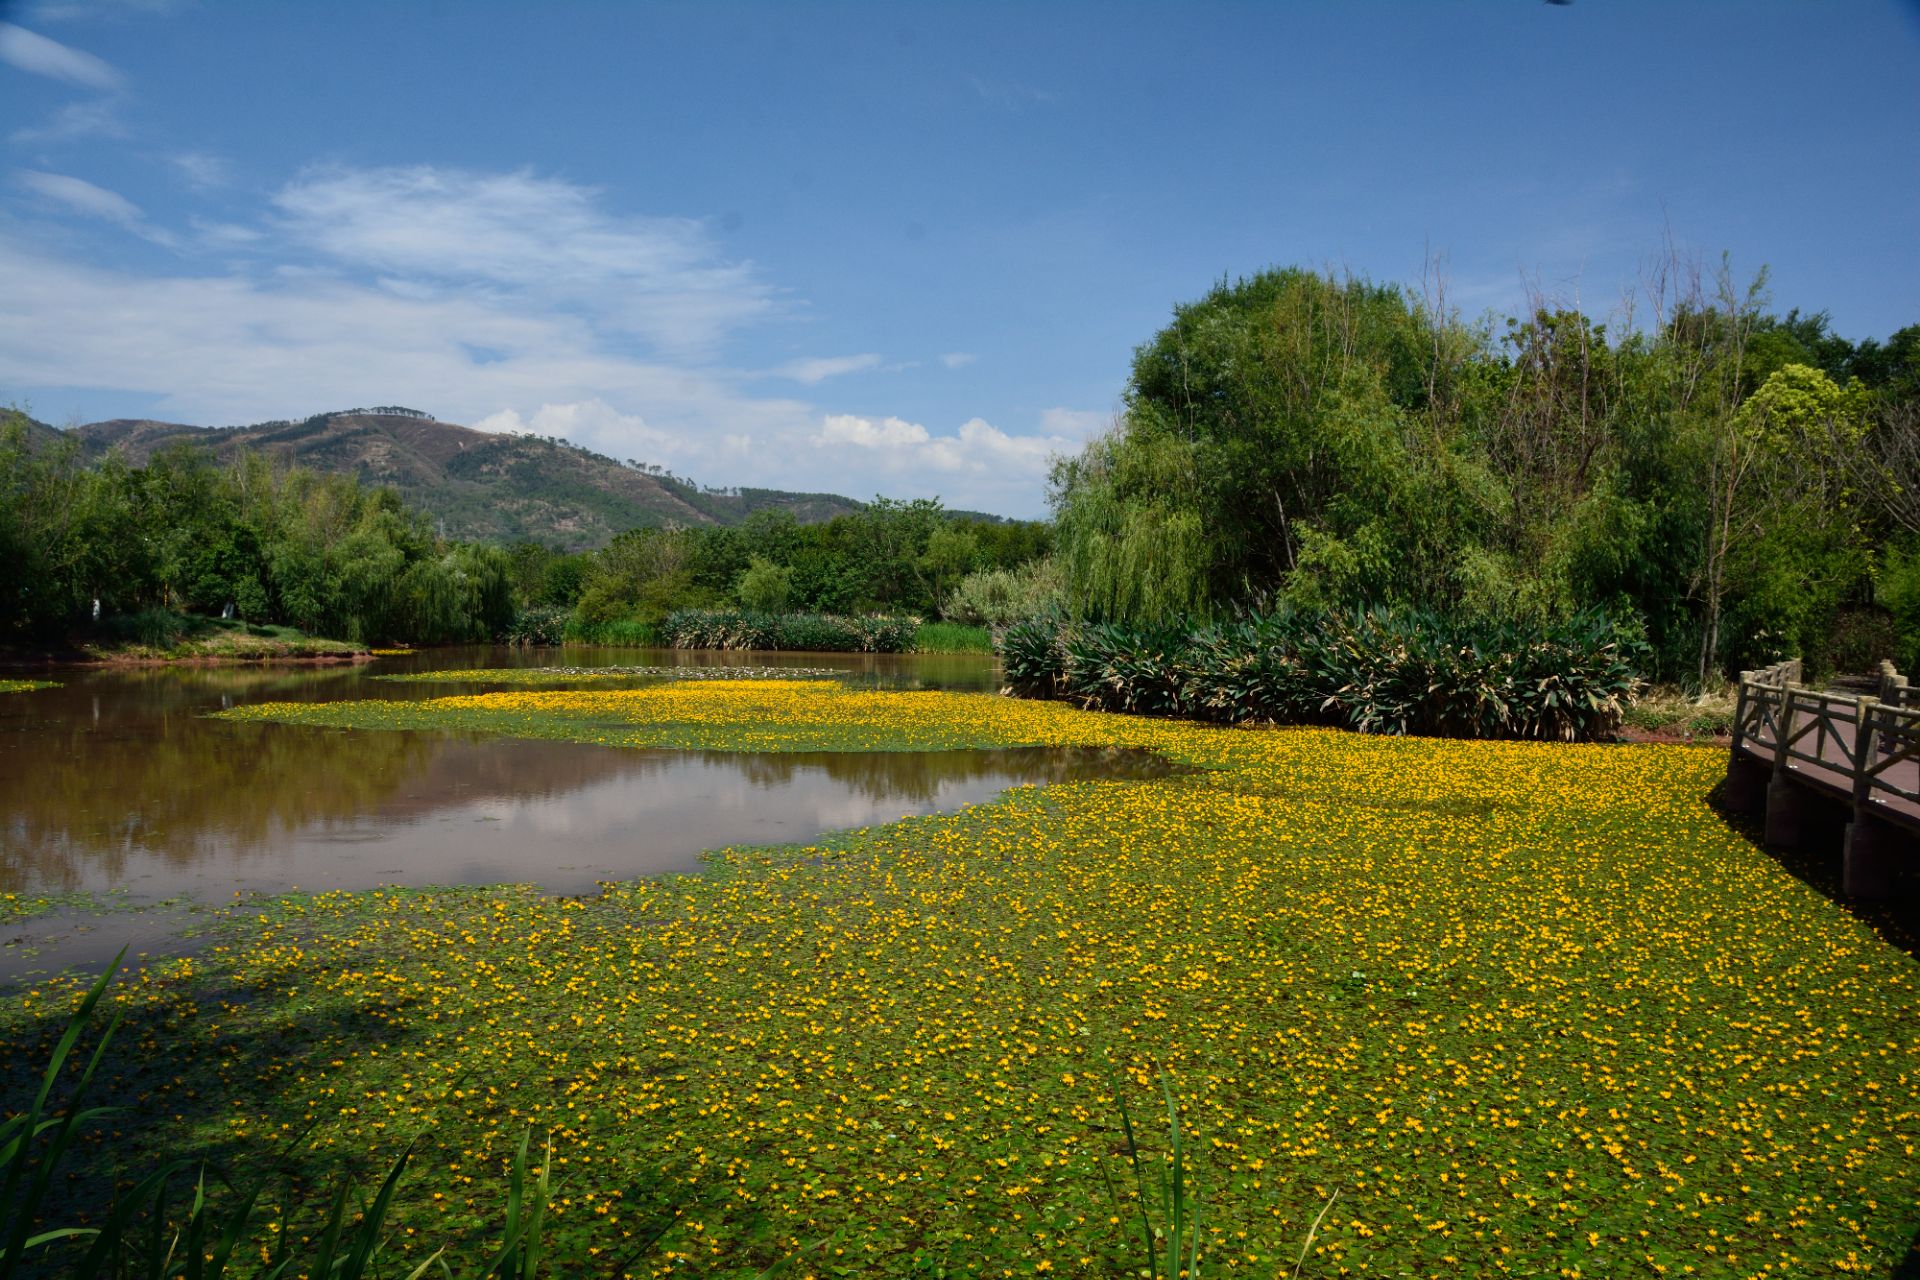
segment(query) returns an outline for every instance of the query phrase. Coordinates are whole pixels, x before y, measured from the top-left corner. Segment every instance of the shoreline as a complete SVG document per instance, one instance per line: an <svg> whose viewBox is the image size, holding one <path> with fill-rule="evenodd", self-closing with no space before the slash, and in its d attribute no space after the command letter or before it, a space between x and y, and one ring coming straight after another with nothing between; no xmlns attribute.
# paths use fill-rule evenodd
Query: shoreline
<svg viewBox="0 0 1920 1280"><path fill-rule="evenodd" d="M172 666L313 665L362 664L372 662L376 656L367 649L348 653L302 654L198 654L167 657L120 653L98 656L81 653L61 655L47 654L31 657L0 653L0 671L136 668Z"/></svg>

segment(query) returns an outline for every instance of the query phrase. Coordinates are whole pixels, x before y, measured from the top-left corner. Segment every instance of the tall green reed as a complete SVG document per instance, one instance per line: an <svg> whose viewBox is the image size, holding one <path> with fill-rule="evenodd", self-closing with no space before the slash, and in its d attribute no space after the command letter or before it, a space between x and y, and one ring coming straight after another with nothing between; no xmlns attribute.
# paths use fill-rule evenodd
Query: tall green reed
<svg viewBox="0 0 1920 1280"><path fill-rule="evenodd" d="M297 1238L291 1222L300 1209L288 1193L264 1244L258 1210L264 1198L265 1181L238 1183L208 1163L176 1159L151 1172L114 1203L98 1227L42 1224L54 1180L79 1131L120 1109L86 1105L86 1095L121 1023L113 1016L57 1111L52 1100L124 957L124 950L89 990L67 1021L26 1111L0 1122L0 1280L12 1280L40 1262L78 1280L216 1280L242 1273L264 1280L283 1280L296 1274L316 1280L364 1280L375 1273L388 1241L387 1220L412 1152L403 1150L370 1200L357 1195L350 1179L338 1182L314 1233ZM508 1198L499 1248L474 1280L535 1280L544 1260L544 1228L553 1193L551 1140L536 1174L530 1164L531 1132L524 1132L509 1167ZM406 1280L455 1276L443 1247L412 1268ZM182 1217L168 1212L173 1185L183 1173L193 1175L192 1194Z"/></svg>

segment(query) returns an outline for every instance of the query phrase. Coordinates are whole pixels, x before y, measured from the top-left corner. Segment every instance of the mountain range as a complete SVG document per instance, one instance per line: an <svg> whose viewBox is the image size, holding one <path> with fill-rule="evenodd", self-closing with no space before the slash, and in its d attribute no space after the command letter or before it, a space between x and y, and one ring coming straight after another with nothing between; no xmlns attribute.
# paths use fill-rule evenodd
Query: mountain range
<svg viewBox="0 0 1920 1280"><path fill-rule="evenodd" d="M865 504L839 495L754 488L710 489L655 467L624 463L556 438L483 432L393 405L320 414L302 421L277 421L222 429L131 418L102 421L65 429L89 458L98 459L117 449L129 464L142 465L168 445L198 444L224 462L243 450L314 470L356 476L365 483L392 487L414 508L434 519L445 537L496 542L528 539L570 550L599 547L625 529L665 525L736 525L760 509L786 510L805 524L860 510ZM29 421L31 435L47 440L54 429Z"/></svg>

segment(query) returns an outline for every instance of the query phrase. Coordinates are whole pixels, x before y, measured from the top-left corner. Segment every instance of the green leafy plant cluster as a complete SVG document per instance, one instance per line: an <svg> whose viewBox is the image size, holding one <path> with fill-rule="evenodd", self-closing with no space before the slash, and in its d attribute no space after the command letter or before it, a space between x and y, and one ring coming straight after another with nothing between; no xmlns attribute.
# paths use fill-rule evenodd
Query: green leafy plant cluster
<svg viewBox="0 0 1920 1280"><path fill-rule="evenodd" d="M1600 613L1585 613L1550 625L1458 620L1416 611L1379 608L1359 611L1291 611L1198 627L1073 623L1056 614L1016 625L1002 635L999 650L1012 691L1024 697L1064 699L1087 709L1232 723L1327 724L1365 732L1469 738L1591 740L1616 728L1638 685L1645 645Z"/></svg>
<svg viewBox="0 0 1920 1280"><path fill-rule="evenodd" d="M661 636L670 647L685 649L739 649L899 653L913 651L921 623L919 618L881 615L777 614L731 609L685 609L669 615L660 626Z"/></svg>

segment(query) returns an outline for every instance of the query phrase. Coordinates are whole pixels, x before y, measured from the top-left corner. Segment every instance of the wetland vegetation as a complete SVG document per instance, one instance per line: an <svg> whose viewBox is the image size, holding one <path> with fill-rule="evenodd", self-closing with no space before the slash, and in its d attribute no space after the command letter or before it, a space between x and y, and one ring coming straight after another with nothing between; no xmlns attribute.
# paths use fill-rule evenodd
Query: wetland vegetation
<svg viewBox="0 0 1920 1280"><path fill-rule="evenodd" d="M592 1267L667 1229L628 1272L752 1275L804 1249L806 1274L1115 1274L1140 1264L1129 1168L1120 1107L1145 1117L1171 1089L1207 1273L1286 1274L1306 1243L1302 1274L1885 1274L1920 1224L1908 1153L1920 1136L1914 960L1791 874L1701 802L1725 761L1702 748L1472 742L1198 725L966 694L744 681L235 709L247 719L358 726L351 741L403 740L420 723L628 745L783 752L1041 744L1145 749L1190 769L1176 776L1019 788L997 802L793 845L722 850L715 875L621 882L583 899L498 887L283 896L250 905L205 955L151 968L113 994L123 1046L95 1087L138 1108L79 1142L70 1205L104 1205L102 1179L186 1148L255 1171L311 1126L294 1165L307 1186L350 1173L369 1186L404 1148L415 1153L388 1211L393 1258L481 1260L497 1242L508 1166L526 1131L553 1137L547 1255L561 1271ZM7 1002L9 1044L48 1045L85 985L50 982ZM1148 1168L1168 1157L1167 1134L1143 1131Z"/></svg>

